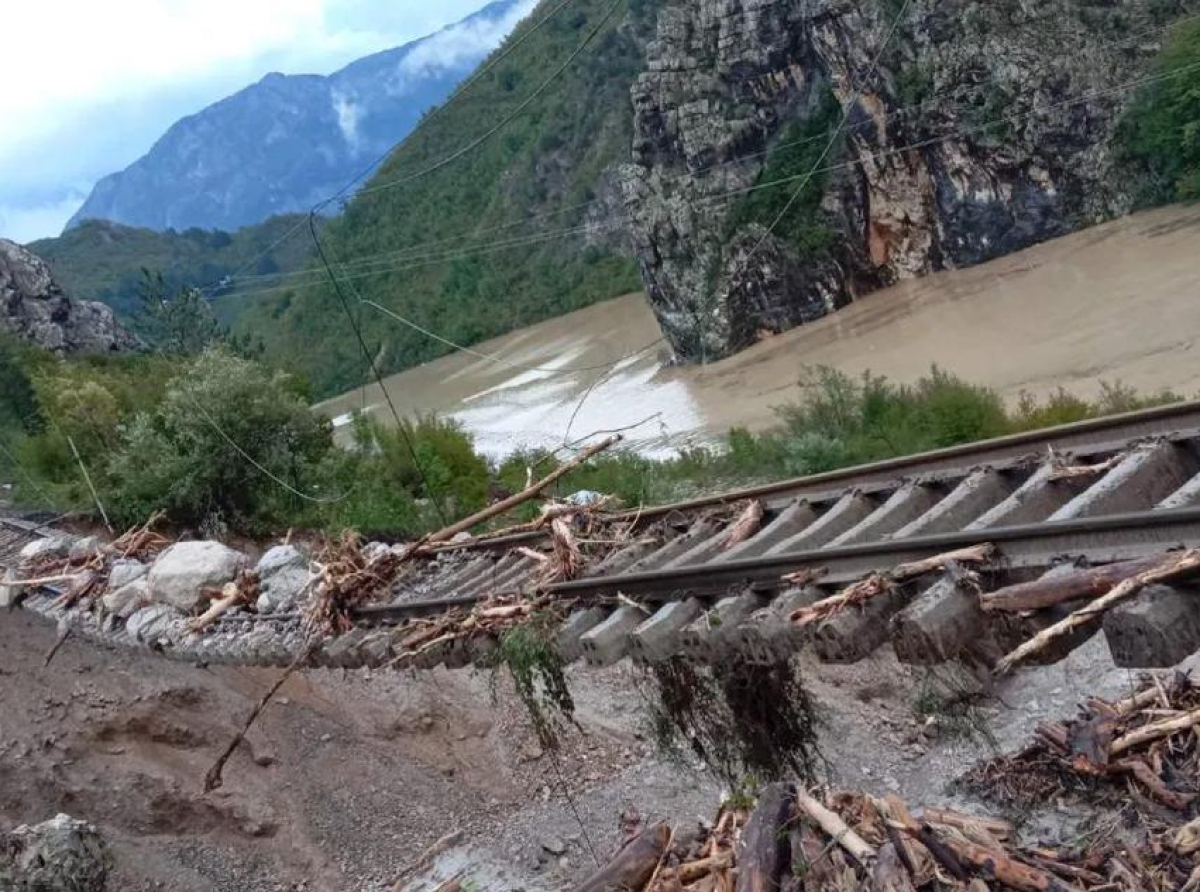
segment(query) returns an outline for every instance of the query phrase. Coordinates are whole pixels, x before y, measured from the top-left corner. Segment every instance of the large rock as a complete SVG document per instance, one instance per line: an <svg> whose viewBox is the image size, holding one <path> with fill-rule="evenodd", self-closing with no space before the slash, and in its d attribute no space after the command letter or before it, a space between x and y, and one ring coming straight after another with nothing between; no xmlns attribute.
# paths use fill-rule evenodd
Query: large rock
<svg viewBox="0 0 1200 892"><path fill-rule="evenodd" d="M154 563L147 577L151 596L154 601L170 605L185 612L192 612L201 604L205 590L219 590L236 576L247 564L246 556L220 543L209 541L178 542L163 552Z"/></svg>
<svg viewBox="0 0 1200 892"><path fill-rule="evenodd" d="M1057 0L1039 4L960 0L915 0L893 34L899 4L891 0L676 0L662 4L644 72L633 82L633 161L621 173L633 245L654 311L677 354L686 360L716 360L763 337L828 313L869 291L933 271L969 266L1126 212L1132 207L1135 182L1120 169L1115 137L1130 91L1121 87L1149 71L1161 41L1154 28L1187 12L1182 0L1149 0L1083 5ZM767 231L811 170L811 188ZM830 131L845 117L844 134L822 158Z"/></svg>
<svg viewBox="0 0 1200 892"><path fill-rule="evenodd" d="M109 589L114 591L122 588L133 582L142 578L147 575L149 568L143 563L134 559L117 559L111 564L108 581Z"/></svg>
<svg viewBox="0 0 1200 892"><path fill-rule="evenodd" d="M148 583L145 578L137 578L123 586L109 591L100 598L104 612L120 619L127 619L144 607L149 605L150 599Z"/></svg>
<svg viewBox="0 0 1200 892"><path fill-rule="evenodd" d="M67 296L55 281L49 268L43 260L12 241L0 238L0 332L6 332L61 355L79 353L110 353L137 349L138 341L118 324L111 308L99 303L73 300Z"/></svg>
<svg viewBox="0 0 1200 892"><path fill-rule="evenodd" d="M105 892L112 858L105 842L93 826L60 813L55 818L34 826L23 825L8 833L0 834L0 889L13 892Z"/></svg>
<svg viewBox="0 0 1200 892"><path fill-rule="evenodd" d="M304 553L294 546L282 545L271 548L263 555L256 568L260 587L260 595L255 605L260 614L278 613L293 610L310 581L309 561Z"/></svg>
<svg viewBox="0 0 1200 892"><path fill-rule="evenodd" d="M186 616L175 608L165 604L153 604L132 613L126 624L126 633L137 642L151 646L160 644L169 646L182 639L186 633Z"/></svg>
<svg viewBox="0 0 1200 892"><path fill-rule="evenodd" d="M30 564L40 560L67 557L71 551L72 540L64 537L49 537L34 540L23 547L19 553L19 560L22 565Z"/></svg>

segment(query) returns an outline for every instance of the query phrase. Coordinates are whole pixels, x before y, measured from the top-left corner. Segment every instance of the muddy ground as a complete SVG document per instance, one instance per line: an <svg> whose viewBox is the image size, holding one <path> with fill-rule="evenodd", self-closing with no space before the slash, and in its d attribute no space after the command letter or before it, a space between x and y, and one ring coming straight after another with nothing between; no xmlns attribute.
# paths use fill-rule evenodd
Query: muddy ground
<svg viewBox="0 0 1200 892"><path fill-rule="evenodd" d="M488 674L465 670L412 674L314 671L290 679L226 768L224 788L203 796L203 776L276 672L171 664L149 653L98 649L69 639L48 669L41 665L56 636L53 627L18 611L0 616L0 825L37 822L63 811L96 823L114 845L117 869L110 888L124 890L384 890L393 888L430 844L459 831L462 839L436 865L438 874L466 870L477 889L565 889L613 849L630 820L698 818L713 813L721 792L706 772L662 759L644 737L639 674L626 664L606 671L572 670L582 733L572 733L560 758L542 751L525 722L522 707L501 687L494 700ZM1112 667L1100 637L1054 667L1027 670L1006 681L965 728L925 722L914 708L930 688L927 672L900 666L886 650L853 667L826 666L805 660L802 669L822 712L821 745L831 780L875 792L896 791L910 803L963 802L946 784L994 746L1014 749L1046 717L1069 715L1084 694L1121 696L1135 689L1135 675ZM409 889L429 888L419 875L407 877Z"/></svg>

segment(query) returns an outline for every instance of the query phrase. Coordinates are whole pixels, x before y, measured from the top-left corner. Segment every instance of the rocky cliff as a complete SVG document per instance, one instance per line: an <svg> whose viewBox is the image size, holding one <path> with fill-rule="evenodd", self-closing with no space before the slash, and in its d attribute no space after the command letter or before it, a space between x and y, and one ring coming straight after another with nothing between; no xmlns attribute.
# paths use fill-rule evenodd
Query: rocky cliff
<svg viewBox="0 0 1200 892"><path fill-rule="evenodd" d="M8 240L0 239L0 333L7 333L59 354L120 352L137 348L137 340L118 324L112 309L100 303L73 300L66 295L55 281L48 266L36 255Z"/></svg>
<svg viewBox="0 0 1200 892"><path fill-rule="evenodd" d="M696 0L664 4L645 70L632 87L635 133L632 162L622 176L640 269L664 332L682 359L717 359L772 333L815 319L873 289L933 271L975 264L1129 210L1130 186L1117 169L1114 135L1130 91L1123 87L1145 73L1164 36L1163 26L1184 13L1184 4L1166 0L1131 0L1125 3L1009 0ZM824 150L844 117L845 125L826 157Z"/></svg>

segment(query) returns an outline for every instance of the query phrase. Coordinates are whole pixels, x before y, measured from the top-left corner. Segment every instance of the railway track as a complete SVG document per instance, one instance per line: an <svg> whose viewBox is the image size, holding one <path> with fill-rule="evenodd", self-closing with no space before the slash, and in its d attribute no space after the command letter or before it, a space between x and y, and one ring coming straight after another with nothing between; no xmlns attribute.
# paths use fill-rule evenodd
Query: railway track
<svg viewBox="0 0 1200 892"><path fill-rule="evenodd" d="M734 649L753 659L775 656L780 642L798 647L785 618L851 581L960 548L990 542L1000 554L980 583L990 589L1056 572L1063 563L1105 564L1200 544L1200 404L1188 403L986 442L627 514L594 518L587 535L588 562L578 578L542 589L576 606L558 636L564 655L603 665L627 656L657 660L680 652L702 660L722 660ZM391 660L406 622L532 589L544 566L536 553L544 534L525 534L449 546L413 564L385 602L357 611L354 631L326 642L318 661L327 665L381 665ZM861 610L844 611L808 639L823 660L855 662L889 641L909 663L953 658L974 635L1006 640L1035 633L1048 617L985 617L969 607L952 580L943 577L899 588ZM1200 648L1200 612L1165 595L1150 616L1119 614L1111 636L1145 639L1121 655L1128 665L1157 665ZM197 643L182 648L182 658L287 664L294 653L299 620L293 616L242 618L223 620L217 645ZM757 533L730 546L730 529L744 506L757 500L764 510ZM451 643L426 653L423 663L459 665L478 656ZM824 575L804 586L787 583L787 574L818 570ZM257 650L239 645L246 637L262 644Z"/></svg>

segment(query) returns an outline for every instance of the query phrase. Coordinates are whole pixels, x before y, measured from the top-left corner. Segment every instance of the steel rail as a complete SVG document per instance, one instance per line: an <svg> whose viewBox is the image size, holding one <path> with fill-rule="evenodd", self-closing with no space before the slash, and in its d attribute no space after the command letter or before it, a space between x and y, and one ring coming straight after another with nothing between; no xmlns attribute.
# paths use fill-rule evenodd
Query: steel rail
<svg viewBox="0 0 1200 892"><path fill-rule="evenodd" d="M794 497L816 501L833 497L850 485L869 491L907 478L967 470L972 466L1010 464L1039 451L1076 452L1083 450L1101 451L1117 448L1140 438L1200 436L1200 401L1187 401L995 438L732 491L618 514L613 519L621 523L636 519L640 526L674 513L686 513L750 499L764 500L768 509L777 509ZM447 545L435 551L503 548L536 540L546 534L536 531Z"/></svg>
<svg viewBox="0 0 1200 892"><path fill-rule="evenodd" d="M1026 524L975 531L964 531L803 551L700 566L564 582L547 587L546 592L558 598L614 598L619 594L655 603L695 597L714 598L742 587L768 593L785 587L781 576L805 568L822 568L827 572L821 579L821 585L839 585L860 579L872 572L984 542L994 543L1001 551L1000 566L1007 571L1044 568L1063 556L1085 556L1094 563L1102 564L1185 546L1200 546L1200 506L1167 511L1156 510L1072 520ZM468 607L483 600L485 595L414 601L403 604L367 607L354 611L353 618L367 622L385 623L439 613L455 607Z"/></svg>

